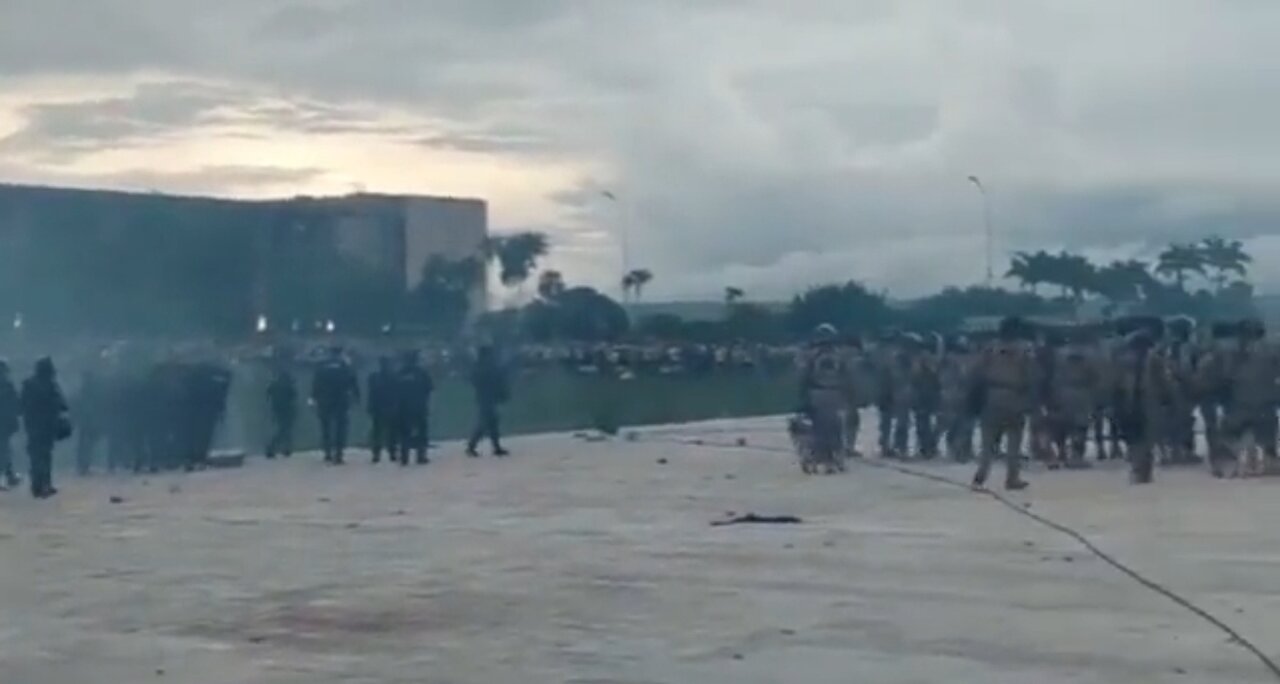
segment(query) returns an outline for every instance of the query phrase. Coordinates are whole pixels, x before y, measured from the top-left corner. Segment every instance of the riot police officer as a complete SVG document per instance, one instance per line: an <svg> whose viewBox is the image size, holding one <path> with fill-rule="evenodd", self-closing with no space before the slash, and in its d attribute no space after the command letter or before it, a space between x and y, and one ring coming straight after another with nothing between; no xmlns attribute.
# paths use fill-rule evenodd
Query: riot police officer
<svg viewBox="0 0 1280 684"><path fill-rule="evenodd" d="M27 438L27 450L30 461L30 483L32 495L36 498L49 498L57 493L52 480L52 454L55 443L71 437L71 424L67 415L68 407L56 377L56 370L51 359L44 357L37 362L32 376L24 381L20 397L23 422Z"/></svg>
<svg viewBox="0 0 1280 684"><path fill-rule="evenodd" d="M286 457L291 456L293 445L293 436L297 413L297 388L293 373L282 363L276 370L275 374L266 391L273 422L273 433L266 449L266 457L271 459L279 455Z"/></svg>
<svg viewBox="0 0 1280 684"><path fill-rule="evenodd" d="M412 450L418 465L428 464L430 399L435 387L428 371L420 365L417 351L405 353L402 366L395 379L395 439L399 453L399 461L402 466L408 466Z"/></svg>
<svg viewBox="0 0 1280 684"><path fill-rule="evenodd" d="M358 382L354 372L343 354L342 348L335 346L330 349L327 357L314 372L311 396L316 408L320 429L325 462L334 465L343 465L349 424L349 412L353 402L358 402L360 394Z"/></svg>

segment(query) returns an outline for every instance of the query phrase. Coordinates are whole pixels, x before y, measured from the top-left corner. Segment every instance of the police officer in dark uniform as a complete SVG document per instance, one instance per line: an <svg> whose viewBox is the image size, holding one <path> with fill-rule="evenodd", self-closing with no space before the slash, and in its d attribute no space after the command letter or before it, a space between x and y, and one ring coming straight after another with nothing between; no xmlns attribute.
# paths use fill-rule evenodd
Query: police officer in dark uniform
<svg viewBox="0 0 1280 684"><path fill-rule="evenodd" d="M350 365L344 357L341 347L330 348L328 356L314 372L312 388L312 399L315 404L320 425L322 446L326 464L343 465L349 422L349 412L352 404L359 401L360 395L358 380Z"/></svg>
<svg viewBox="0 0 1280 684"><path fill-rule="evenodd" d="M186 385L185 392L187 403L185 407L187 424L184 433L185 466L187 470L205 467L211 451L217 427L225 413L232 378L230 371L215 362L203 362L188 367L184 377Z"/></svg>
<svg viewBox="0 0 1280 684"><path fill-rule="evenodd" d="M411 449L415 453L417 465L428 464L430 399L435 387L428 371L420 365L417 351L410 351L405 354L402 367L396 376L395 390L396 402L395 440L399 450L399 461L402 466L408 466Z"/></svg>
<svg viewBox="0 0 1280 684"><path fill-rule="evenodd" d="M474 390L477 407L477 424L469 440L466 453L472 457L478 456L476 449L481 439L487 436L492 446L494 456L507 456L508 452L500 445L500 424L498 408L509 399L510 391L508 381L498 361L494 348L488 344L478 348L476 362L472 370L470 380Z"/></svg>
<svg viewBox="0 0 1280 684"><path fill-rule="evenodd" d="M185 395L184 365L169 357L152 368L147 377L141 414L144 418L144 437L146 446L141 455L145 456L145 462L139 464L137 470L145 469L152 473L177 468L187 461L184 452L189 425L188 420L189 398Z"/></svg>
<svg viewBox="0 0 1280 684"><path fill-rule="evenodd" d="M397 455L396 424L398 409L397 384L397 375L390 357L384 356L379 358L378 369L368 376L366 402L371 425L370 442L373 463L380 463L384 449L388 453L389 460L395 461Z"/></svg>
<svg viewBox="0 0 1280 684"><path fill-rule="evenodd" d="M10 489L18 486L20 480L15 471L12 458L12 438L20 428L21 405L18 393L10 377L10 370L7 361L0 360L0 490Z"/></svg>
<svg viewBox="0 0 1280 684"><path fill-rule="evenodd" d="M278 454L287 458L291 456L293 445L293 436L297 413L297 387L293 374L287 365L281 363L277 368L275 374L266 391L273 422L273 433L266 449L266 457L273 460Z"/></svg>
<svg viewBox="0 0 1280 684"><path fill-rule="evenodd" d="M30 480L32 495L37 498L49 498L57 493L52 482L52 453L55 443L71 437L71 424L67 415L68 407L61 389L56 380L56 371L52 360L46 357L37 362L32 376L24 381L21 393L21 402L23 423L27 437L27 449L31 469Z"/></svg>

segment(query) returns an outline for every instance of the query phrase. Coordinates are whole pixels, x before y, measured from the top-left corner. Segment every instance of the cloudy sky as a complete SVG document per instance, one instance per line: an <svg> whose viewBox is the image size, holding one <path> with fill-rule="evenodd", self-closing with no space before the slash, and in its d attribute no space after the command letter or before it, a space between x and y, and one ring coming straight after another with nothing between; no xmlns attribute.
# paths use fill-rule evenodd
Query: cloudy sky
<svg viewBox="0 0 1280 684"><path fill-rule="evenodd" d="M268 0L0 0L0 181L253 196L383 191L478 196L490 200L493 230L545 229L556 243L554 262L571 280L613 284L620 266L619 234L629 234L631 263L656 272L650 298L716 297L729 284L760 298L783 296L814 282L856 278L906 297L949 283L978 283L984 276L981 198L965 178L981 175L992 200L998 263L1016 248L1081 249L1099 258L1148 255L1161 243L1213 233L1245 239L1258 257L1256 278L1266 290L1280 287L1280 134L1280 2L1265 0Z"/></svg>

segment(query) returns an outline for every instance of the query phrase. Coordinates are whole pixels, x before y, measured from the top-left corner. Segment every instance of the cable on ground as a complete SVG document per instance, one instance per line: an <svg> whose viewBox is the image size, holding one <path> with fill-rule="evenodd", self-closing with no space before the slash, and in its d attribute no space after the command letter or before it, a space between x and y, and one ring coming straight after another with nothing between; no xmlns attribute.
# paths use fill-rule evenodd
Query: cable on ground
<svg viewBox="0 0 1280 684"><path fill-rule="evenodd" d="M1077 530L1032 511L1002 494L987 488L976 489L966 482L889 462L863 459L850 459L860 466L890 471L960 489L991 498L1013 511L1074 540L1097 558L1148 589L1164 597L1203 620L1229 637L1230 641L1253 655L1280 681L1280 665L1236 629L1171 589L1147 577L1102 549ZM790 449L733 443L710 442L695 438L682 439L665 438L651 441L665 441L682 445L794 455L794 451Z"/></svg>

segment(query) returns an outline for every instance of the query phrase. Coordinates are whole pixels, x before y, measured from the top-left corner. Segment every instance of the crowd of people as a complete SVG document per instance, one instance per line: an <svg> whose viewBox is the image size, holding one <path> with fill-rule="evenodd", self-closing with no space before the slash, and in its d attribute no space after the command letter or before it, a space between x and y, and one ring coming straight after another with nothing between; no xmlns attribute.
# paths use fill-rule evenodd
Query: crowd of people
<svg viewBox="0 0 1280 684"><path fill-rule="evenodd" d="M77 386L67 401L51 358L37 360L32 376L18 389L10 378L8 362L0 361L0 490L14 489L20 483L11 448L18 431L25 431L32 495L43 499L58 493L52 484L53 447L73 436L76 468L80 475L90 475L98 463L106 472L152 473L175 470L195 471L209 466L218 426L225 420L233 377L229 356L206 347L171 352L154 361L129 347L105 349L82 368ZM332 344L317 355L280 353L267 360L274 372L262 398L270 413L273 431L264 453L270 459L292 455L295 429L303 403L315 409L325 464L344 465L351 412L363 405L373 423L370 445L375 464L384 456L403 465L429 463L431 397L435 383L418 350L402 352L398 360L386 354L378 358L376 369L362 380L345 348ZM495 456L508 455L501 443L499 408L509 397L508 374L492 346L481 345L467 370L476 400L477 423L466 452L477 457L480 442L487 438ZM310 375L305 396L299 389L299 375Z"/></svg>
<svg viewBox="0 0 1280 684"><path fill-rule="evenodd" d="M791 424L806 472L839 470L856 449L863 410L876 410L880 456L892 459L979 461L974 486L984 486L995 459L1006 460L1006 488L1023 489L1022 464L1029 457L1054 468L1090 468L1090 460L1127 459L1134 483L1151 482L1156 464L1208 463L1214 476L1257 475L1276 465L1280 357L1265 341L1261 323L1250 320L1199 331L1191 320L1129 319L1096 326L1046 327L1010 317L991 335L886 334L874 340L842 337L829 325L820 326L808 346L646 344L518 347L502 360L491 345L472 352L424 346L392 356L386 344L292 348L262 346L215 353L210 346L173 352L148 362L127 348L108 349L83 366L70 402L65 401L52 361L42 358L20 390L9 377L8 364L0 365L0 488L18 485L10 444L25 427L33 494L43 498L54 494L49 464L53 445L73 434L76 469L87 476L98 462L108 471L142 472L206 468L235 376L229 366L252 358L273 369L262 400L272 418L266 458L289 457L304 404L314 410L325 463L345 464L353 409L368 412L372 461L429 464L431 401L438 377L465 375L475 395L476 426L466 446L471 456L486 437L495 455L504 456L498 408L510 398L511 374L555 367L583 374L693 375L712 372L801 370L801 420ZM1203 427L1204 440L1196 440L1196 423Z"/></svg>
<svg viewBox="0 0 1280 684"><path fill-rule="evenodd" d="M984 487L993 461L1002 456L1007 464L1005 486L1013 490L1028 486L1020 471L1025 457L1041 461L1051 468L1090 468L1089 445L1097 460L1128 459L1133 483L1151 483L1155 465L1209 462L1214 477L1265 475L1276 467L1280 356L1266 341L1262 323L1250 319L1200 330L1188 319L1133 318L1098 326L1044 327L1009 317L991 339L893 334L873 343L840 339L833 327L820 326L802 365L800 420L791 426L806 471L841 471L844 457L856 455L860 410L874 406L878 415L879 449L883 458L931 460L943 456L964 463L978 457L973 485ZM1205 455L1198 454L1197 419L1203 430Z"/></svg>

